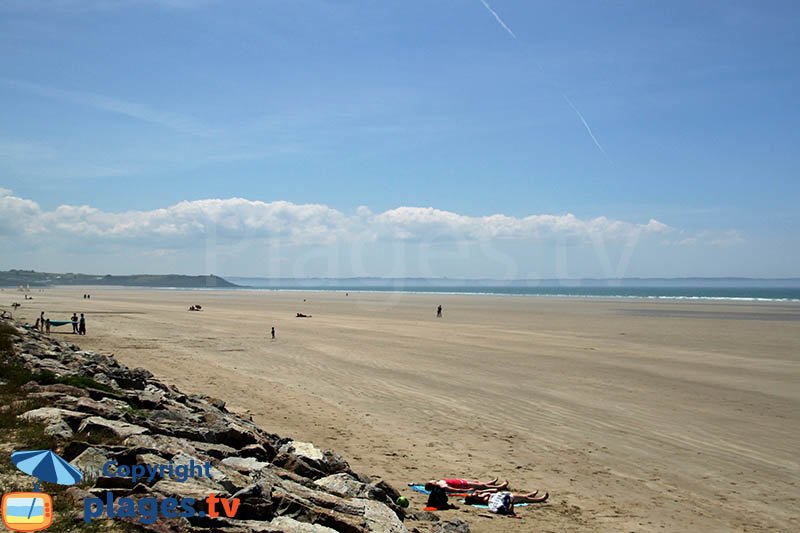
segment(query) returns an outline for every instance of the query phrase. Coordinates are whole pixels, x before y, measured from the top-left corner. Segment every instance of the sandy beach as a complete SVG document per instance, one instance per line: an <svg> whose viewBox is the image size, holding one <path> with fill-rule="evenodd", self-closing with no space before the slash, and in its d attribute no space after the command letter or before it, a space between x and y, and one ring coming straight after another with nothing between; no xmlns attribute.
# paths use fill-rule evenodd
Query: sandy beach
<svg viewBox="0 0 800 533"><path fill-rule="evenodd" d="M249 413L267 430L334 449L346 457L356 471L381 476L408 494L416 508L425 500L407 490L406 483L442 477L508 478L513 489L550 491L550 503L519 509L520 520L493 516L468 507L442 513L467 520L474 531L790 531L800 530L800 459L800 304L586 299L413 294L147 290L73 287L36 291L14 317L33 322L42 310L52 319L67 319L73 312L86 313L88 336L73 339L84 348L115 355L124 365L144 367L187 392L200 392L225 400L232 411ZM70 326L53 329L53 335L73 341ZM17 294L7 288L2 295L6 306ZM191 304L202 304L203 312L186 311ZM441 320L434 316L439 303L445 310ZM277 339L270 340L270 327L276 327ZM294 318L299 311L313 318Z"/></svg>

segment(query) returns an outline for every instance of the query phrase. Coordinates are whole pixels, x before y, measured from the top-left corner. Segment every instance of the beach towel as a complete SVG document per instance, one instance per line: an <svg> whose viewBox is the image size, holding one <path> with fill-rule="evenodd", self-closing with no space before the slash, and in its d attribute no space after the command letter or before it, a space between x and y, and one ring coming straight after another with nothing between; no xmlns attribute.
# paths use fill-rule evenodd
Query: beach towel
<svg viewBox="0 0 800 533"><path fill-rule="evenodd" d="M420 483L409 483L408 485L412 490L421 494L428 495L431 493L424 488L424 484ZM448 496L464 496L468 495L473 491L467 490L460 492L448 492Z"/></svg>
<svg viewBox="0 0 800 533"><path fill-rule="evenodd" d="M68 320L54 320L50 319L50 325L56 327L64 325L71 324L72 322Z"/></svg>
<svg viewBox="0 0 800 533"><path fill-rule="evenodd" d="M473 507L480 509L489 509L488 505L484 504L467 504ZM528 503L516 503L515 502L514 507L523 507L531 505ZM459 500L459 503L464 504L466 505L466 501L462 499L463 500Z"/></svg>

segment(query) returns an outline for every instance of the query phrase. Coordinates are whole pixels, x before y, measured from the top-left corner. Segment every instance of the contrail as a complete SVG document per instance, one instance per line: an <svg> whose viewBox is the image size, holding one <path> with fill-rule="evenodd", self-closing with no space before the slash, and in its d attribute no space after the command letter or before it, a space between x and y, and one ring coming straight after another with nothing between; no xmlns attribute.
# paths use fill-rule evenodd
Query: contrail
<svg viewBox="0 0 800 533"><path fill-rule="evenodd" d="M593 133L590 126L576 106L572 102L562 90L561 94L564 99L576 114L584 126L587 132L595 144L609 162L611 162L611 160L606 152ZM485 7L494 17L503 28L517 41L517 37L513 32L504 22L501 18L491 7L486 0L480 0ZM540 66L537 61L537 66L540 72L547 77L541 65ZM550 81L557 86L552 79Z"/></svg>
<svg viewBox="0 0 800 533"><path fill-rule="evenodd" d="M566 95L565 93L561 93L563 98L574 111L583 124L587 132L594 142L594 143L607 159L611 161L606 151L601 145L593 133L590 126L576 106L572 102Z"/></svg>
<svg viewBox="0 0 800 533"><path fill-rule="evenodd" d="M504 22L500 17L490 6L485 0L481 0L486 9L492 14L499 23L514 39L517 39L516 35L513 32Z"/></svg>

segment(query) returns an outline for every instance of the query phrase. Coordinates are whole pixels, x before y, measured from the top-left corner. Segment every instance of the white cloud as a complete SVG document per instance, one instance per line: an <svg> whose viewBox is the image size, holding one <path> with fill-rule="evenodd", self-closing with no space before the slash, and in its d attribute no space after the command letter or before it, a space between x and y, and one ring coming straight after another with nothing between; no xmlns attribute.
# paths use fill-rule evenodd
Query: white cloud
<svg viewBox="0 0 800 533"><path fill-rule="evenodd" d="M367 242L382 241L417 241L432 240L476 241L497 240L544 241L562 238L580 239L587 242L598 237L614 241L622 241L641 234L668 234L673 229L655 219L644 223L635 223L602 217L582 219L571 214L516 217L506 215L470 216L428 207L400 207L376 214L363 205L350 214L320 204L296 204L284 201L266 202L237 198L185 201L163 208L146 211L109 212L89 206L62 205L50 211L43 211L34 201L16 197L8 189L0 189L0 228L5 235L14 232L30 236L69 235L120 242L145 242L160 246L180 246L212 235L223 240L242 240L259 238L276 239L297 245L324 244L344 240Z"/></svg>
<svg viewBox="0 0 800 533"><path fill-rule="evenodd" d="M699 254L744 253L743 238L735 231L685 231L653 219L639 222L601 217L583 218L570 214L535 214L521 217L502 214L474 216L428 207L403 206L376 213L364 205L346 212L322 204L299 204L283 201L268 202L238 198L185 201L157 209L114 212L87 205L65 205L45 209L32 200L15 196L11 190L0 188L0 249L7 251L0 259L1 268L35 268L39 270L127 273L136 272L206 272L283 277L370 275L492 277L508 279L519 277L619 277L627 275L663 275L663 263ZM652 272L636 270L658 257Z"/></svg>
<svg viewBox="0 0 800 533"><path fill-rule="evenodd" d="M677 246L690 247L710 245L716 247L727 247L745 243L746 239L736 230L719 231L703 230L693 233L682 231L674 232L673 238L663 240L662 244L668 246Z"/></svg>

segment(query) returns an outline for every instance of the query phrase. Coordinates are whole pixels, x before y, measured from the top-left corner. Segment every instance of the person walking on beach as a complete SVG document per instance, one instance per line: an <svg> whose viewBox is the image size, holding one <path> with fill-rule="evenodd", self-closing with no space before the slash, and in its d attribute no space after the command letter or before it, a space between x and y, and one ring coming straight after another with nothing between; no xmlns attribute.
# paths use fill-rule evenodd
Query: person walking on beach
<svg viewBox="0 0 800 533"><path fill-rule="evenodd" d="M437 308L437 318L441 318L442 316L442 307L440 304Z"/></svg>
<svg viewBox="0 0 800 533"><path fill-rule="evenodd" d="M271 329L271 336L272 340L275 340L276 337L274 325Z"/></svg>
<svg viewBox="0 0 800 533"><path fill-rule="evenodd" d="M86 333L86 329L85 318L83 313L81 313L79 322L79 326L78 331L80 335L85 335Z"/></svg>
<svg viewBox="0 0 800 533"><path fill-rule="evenodd" d="M73 313L73 314L70 320L71 320L72 325L73 329L73 333L76 334L78 333L78 318L76 313Z"/></svg>

